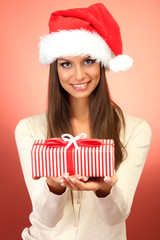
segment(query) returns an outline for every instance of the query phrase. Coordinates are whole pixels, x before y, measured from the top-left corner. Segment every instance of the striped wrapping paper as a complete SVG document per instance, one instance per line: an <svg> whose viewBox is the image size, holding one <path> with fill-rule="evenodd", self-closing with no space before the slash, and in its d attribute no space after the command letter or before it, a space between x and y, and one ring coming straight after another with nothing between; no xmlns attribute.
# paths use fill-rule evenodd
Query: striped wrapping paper
<svg viewBox="0 0 160 240"><path fill-rule="evenodd" d="M47 177L52 176L56 177L60 176L65 173L69 173L70 175L79 174L83 176L93 177L114 176L114 142L112 139L102 140L97 139L95 140L91 139L77 140L78 148L72 144L67 150L66 146L66 142L59 138L52 138L54 139L40 140L35 140L31 151L32 169L32 177ZM55 142L58 140L58 143Z"/></svg>

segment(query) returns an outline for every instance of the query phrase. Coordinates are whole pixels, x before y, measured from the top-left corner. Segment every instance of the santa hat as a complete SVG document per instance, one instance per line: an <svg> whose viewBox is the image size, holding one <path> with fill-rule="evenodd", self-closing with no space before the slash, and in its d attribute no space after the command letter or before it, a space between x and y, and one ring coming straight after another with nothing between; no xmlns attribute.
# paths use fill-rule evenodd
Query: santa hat
<svg viewBox="0 0 160 240"><path fill-rule="evenodd" d="M42 64L47 65L55 61L58 57L73 56L83 56L88 55L92 58L99 62L106 68L110 69L115 72L124 71L128 70L132 65L133 61L132 58L126 55L122 55L122 42L119 25L117 23L110 13L102 3L98 3L85 8L80 8L64 10L57 11L52 13L49 22L49 34L42 37L41 38L39 46L39 59Z"/></svg>

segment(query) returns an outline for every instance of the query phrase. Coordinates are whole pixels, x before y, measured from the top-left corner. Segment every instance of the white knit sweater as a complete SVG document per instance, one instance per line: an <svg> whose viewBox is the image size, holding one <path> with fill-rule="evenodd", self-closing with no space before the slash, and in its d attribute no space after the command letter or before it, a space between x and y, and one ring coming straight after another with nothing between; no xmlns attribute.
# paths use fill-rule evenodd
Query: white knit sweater
<svg viewBox="0 0 160 240"><path fill-rule="evenodd" d="M68 188L63 195L56 195L50 192L46 183L45 177L38 180L32 180L31 161L31 148L35 139L46 139L47 129L46 113L43 114L24 119L19 122L15 131L17 146L25 180L29 193L32 202L33 210L30 215L31 227L24 229L22 233L22 239L27 240L126 240L126 232L125 221L130 212L133 199L135 192L147 155L151 138L151 130L147 123L143 120L124 114L126 123L126 127L125 136L122 129L121 134L121 139L126 148L128 154L127 158L121 164L117 172L118 180L115 186L113 186L110 194L104 198L100 198L96 197L95 193L91 191L85 191L80 193L77 191L73 191L74 205L74 212L71 200L70 190Z"/></svg>

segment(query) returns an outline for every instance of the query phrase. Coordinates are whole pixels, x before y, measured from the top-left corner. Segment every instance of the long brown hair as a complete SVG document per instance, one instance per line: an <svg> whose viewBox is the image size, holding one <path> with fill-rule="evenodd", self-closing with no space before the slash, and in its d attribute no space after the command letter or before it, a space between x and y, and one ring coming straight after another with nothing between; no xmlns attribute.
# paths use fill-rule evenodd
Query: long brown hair
<svg viewBox="0 0 160 240"><path fill-rule="evenodd" d="M121 128L125 129L125 123L123 113L121 109L112 100L110 96L108 85L106 80L105 71L104 67L100 66L100 79L99 83L96 88L92 93L90 97L89 106L90 121L91 133L92 138L107 139L114 139L115 145L115 168L117 169L122 161L124 156L125 150L120 140L120 132ZM47 114L48 128L48 138L53 137L60 137L64 133L69 133L73 135L72 127L70 122L71 114L69 104L68 94L62 87L59 81L57 70L57 63L55 60L50 66L49 80L48 99L48 110Z"/></svg>

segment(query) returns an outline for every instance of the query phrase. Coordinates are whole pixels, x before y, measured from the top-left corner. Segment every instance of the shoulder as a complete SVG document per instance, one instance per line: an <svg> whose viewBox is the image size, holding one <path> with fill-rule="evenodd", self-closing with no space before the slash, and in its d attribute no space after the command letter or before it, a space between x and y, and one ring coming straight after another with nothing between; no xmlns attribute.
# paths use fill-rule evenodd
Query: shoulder
<svg viewBox="0 0 160 240"><path fill-rule="evenodd" d="M151 129L148 123L143 119L136 117L124 112L125 126L125 132L122 133L122 130L121 133L121 137L124 144L125 145L127 145L129 141L134 139L134 138L140 143L141 141L144 145L144 141L146 144L150 144L151 137L152 133L151 134Z"/></svg>
<svg viewBox="0 0 160 240"><path fill-rule="evenodd" d="M47 137L47 119L46 112L43 113L38 115L37 115L25 118L19 121L19 122L16 127L15 132L16 136L18 133L29 134L34 138L32 139L42 139Z"/></svg>

